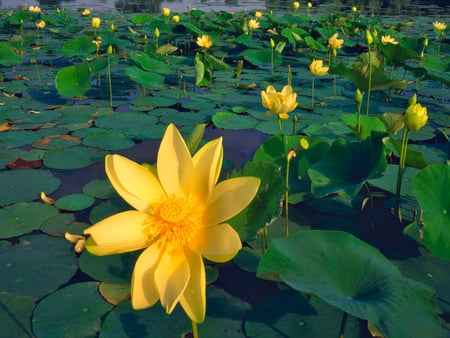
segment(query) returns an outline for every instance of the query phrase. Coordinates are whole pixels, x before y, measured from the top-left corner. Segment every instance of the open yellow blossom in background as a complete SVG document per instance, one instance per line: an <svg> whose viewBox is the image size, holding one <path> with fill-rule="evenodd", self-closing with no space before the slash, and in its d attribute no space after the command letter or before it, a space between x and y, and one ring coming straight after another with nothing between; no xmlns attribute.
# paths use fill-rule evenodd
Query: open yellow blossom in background
<svg viewBox="0 0 450 338"><path fill-rule="evenodd" d="M383 45L392 44L396 45L400 43L398 42L394 39L394 38L389 35L386 35L381 37L381 41Z"/></svg>
<svg viewBox="0 0 450 338"><path fill-rule="evenodd" d="M328 39L329 46L334 49L341 49L344 42L344 39L338 39L338 33L335 33L333 36Z"/></svg>
<svg viewBox="0 0 450 338"><path fill-rule="evenodd" d="M261 18L263 15L263 13L258 11L257 10L254 14L255 17L257 18Z"/></svg>
<svg viewBox="0 0 450 338"><path fill-rule="evenodd" d="M247 206L255 196L260 184L259 177L242 177L230 179L217 183L221 169L223 157L222 138L210 141L192 156L180 133L172 123L167 127L158 152L156 170L152 171L120 155L107 155L105 161L106 173L113 186L122 198L136 210L125 211L111 216L88 228L83 233L91 235L86 242L86 249L94 255L107 255L145 249L136 261L131 282L131 300L133 308L142 309L152 306L159 300L169 315L179 302L193 322L201 323L204 319L206 306L206 284L203 257L214 262L224 262L233 258L241 248L241 242L237 233L231 226L224 222L237 214Z"/></svg>
<svg viewBox="0 0 450 338"><path fill-rule="evenodd" d="M44 28L46 25L45 21L41 20L40 22L36 23L36 27L39 28Z"/></svg>
<svg viewBox="0 0 450 338"><path fill-rule="evenodd" d="M309 67L310 70L313 75L318 76L322 76L326 75L329 69L329 67L324 67L323 65L323 61L314 59L311 63Z"/></svg>
<svg viewBox="0 0 450 338"><path fill-rule="evenodd" d="M277 114L281 119L288 119L289 117L288 113L294 110L297 106L297 94L292 92L292 87L289 85L284 86L281 92L277 92L273 86L269 85L266 89L266 91L261 91L262 106L270 110L266 112L269 115Z"/></svg>
<svg viewBox="0 0 450 338"><path fill-rule="evenodd" d="M94 28L99 28L101 23L101 19L97 17L92 17L91 22L91 26Z"/></svg>
<svg viewBox="0 0 450 338"><path fill-rule="evenodd" d="M198 37L196 42L199 47L208 48L210 48L213 44L213 43L209 35L203 35L200 37Z"/></svg>
<svg viewBox="0 0 450 338"><path fill-rule="evenodd" d="M29 9L30 12L35 13L39 13L41 12L41 8L37 6L30 6Z"/></svg>
<svg viewBox="0 0 450 338"><path fill-rule="evenodd" d="M258 29L260 26L259 22L256 22L258 21L254 19L250 19L248 25L250 29Z"/></svg>
<svg viewBox="0 0 450 338"><path fill-rule="evenodd" d="M170 8L163 8L162 10L162 14L164 17L168 17L169 16L171 12Z"/></svg>
<svg viewBox="0 0 450 338"><path fill-rule="evenodd" d="M91 10L87 8L83 10L81 14L83 16L89 16L91 14Z"/></svg>
<svg viewBox="0 0 450 338"><path fill-rule="evenodd" d="M445 30L447 29L447 25L446 24L441 22L436 21L432 23L434 24L433 25L435 29L440 30Z"/></svg>

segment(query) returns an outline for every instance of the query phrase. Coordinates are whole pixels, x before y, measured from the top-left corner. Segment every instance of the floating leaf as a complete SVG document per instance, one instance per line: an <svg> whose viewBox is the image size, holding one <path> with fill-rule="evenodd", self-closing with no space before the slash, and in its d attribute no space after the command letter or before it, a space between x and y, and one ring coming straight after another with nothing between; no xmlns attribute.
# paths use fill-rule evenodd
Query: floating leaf
<svg viewBox="0 0 450 338"><path fill-rule="evenodd" d="M247 129L253 128L257 124L257 120L256 120L250 116L246 115L240 115L235 113L225 112L218 112L213 115L212 120L215 126L219 128L234 130Z"/></svg>
<svg viewBox="0 0 450 338"><path fill-rule="evenodd" d="M55 206L60 209L68 211L79 211L88 208L95 202L94 198L88 195L82 194L71 194L60 198L55 201Z"/></svg>
<svg viewBox="0 0 450 338"><path fill-rule="evenodd" d="M115 284L111 283L100 283L99 290L100 294L112 305L116 305L126 299L130 298L131 287L130 283L120 283Z"/></svg>
<svg viewBox="0 0 450 338"><path fill-rule="evenodd" d="M44 157L44 165L50 168L57 169L73 169L82 168L91 165L91 164L100 162L104 160L105 152L81 146L78 146L70 148L47 153Z"/></svg>
<svg viewBox="0 0 450 338"><path fill-rule="evenodd" d="M2 335L6 337L32 337L31 324L30 320L35 304L35 298L20 296L9 293L2 292L0 295L0 308L3 308L0 312L0 323L2 323Z"/></svg>

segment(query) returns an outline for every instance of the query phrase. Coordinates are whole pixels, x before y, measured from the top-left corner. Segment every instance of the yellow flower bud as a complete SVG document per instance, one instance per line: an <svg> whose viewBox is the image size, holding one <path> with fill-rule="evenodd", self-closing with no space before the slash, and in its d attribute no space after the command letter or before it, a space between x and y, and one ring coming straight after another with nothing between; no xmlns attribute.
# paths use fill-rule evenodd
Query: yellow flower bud
<svg viewBox="0 0 450 338"><path fill-rule="evenodd" d="M174 15L172 18L173 22L178 23L180 20L180 16L178 15Z"/></svg>
<svg viewBox="0 0 450 338"><path fill-rule="evenodd" d="M415 105L417 102L417 95L415 94L414 93L408 101L408 107L412 105Z"/></svg>
<svg viewBox="0 0 450 338"><path fill-rule="evenodd" d="M365 32L365 39L367 44L370 45L373 43L373 37L369 30L367 29Z"/></svg>
<svg viewBox="0 0 450 338"><path fill-rule="evenodd" d="M162 14L164 17L168 17L170 14L171 10L168 8L163 8L162 10Z"/></svg>
<svg viewBox="0 0 450 338"><path fill-rule="evenodd" d="M296 1L296 2L293 3L293 8L295 9L299 9L300 7L300 3Z"/></svg>
<svg viewBox="0 0 450 338"><path fill-rule="evenodd" d="M160 32L158 28L155 28L154 35L154 36L157 40L160 36Z"/></svg>
<svg viewBox="0 0 450 338"><path fill-rule="evenodd" d="M107 49L107 54L110 55L114 52L113 51L112 45L109 45Z"/></svg>
<svg viewBox="0 0 450 338"><path fill-rule="evenodd" d="M355 92L354 99L354 100L357 104L361 104L361 103L363 99L362 93L361 92L359 88L357 88Z"/></svg>
<svg viewBox="0 0 450 338"><path fill-rule="evenodd" d="M270 41L270 45L272 49L275 47L275 43L273 39L271 37Z"/></svg>
<svg viewBox="0 0 450 338"><path fill-rule="evenodd" d="M116 28L114 24L112 23L111 22L110 28L111 32L115 33L114 32L116 31Z"/></svg>
<svg viewBox="0 0 450 338"><path fill-rule="evenodd" d="M357 7L353 6L352 8L352 12L355 13L357 12Z"/></svg>
<svg viewBox="0 0 450 338"><path fill-rule="evenodd" d="M99 28L101 23L101 19L97 17L93 17L91 21L91 24L92 28Z"/></svg>
<svg viewBox="0 0 450 338"><path fill-rule="evenodd" d="M428 117L427 113L427 109L426 107L422 107L421 104L417 103L409 106L406 111L404 118L404 123L405 125L409 130L416 131L420 129L427 123Z"/></svg>
<svg viewBox="0 0 450 338"><path fill-rule="evenodd" d="M311 7L313 6L311 2L308 2L307 4L307 8L309 9L313 8Z"/></svg>
<svg viewBox="0 0 450 338"><path fill-rule="evenodd" d="M261 18L263 15L263 13L258 11L257 10L254 14L255 18Z"/></svg>

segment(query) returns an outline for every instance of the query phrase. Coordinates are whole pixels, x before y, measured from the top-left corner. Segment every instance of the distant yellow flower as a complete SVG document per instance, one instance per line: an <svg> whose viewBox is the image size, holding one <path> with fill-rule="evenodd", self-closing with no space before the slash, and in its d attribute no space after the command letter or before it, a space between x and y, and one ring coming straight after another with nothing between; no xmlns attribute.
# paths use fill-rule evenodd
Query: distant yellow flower
<svg viewBox="0 0 450 338"><path fill-rule="evenodd" d="M445 30L447 29L447 25L446 24L441 22L435 21L434 23L433 21L433 25L435 29L440 30L440 31Z"/></svg>
<svg viewBox="0 0 450 338"><path fill-rule="evenodd" d="M273 86L269 85L266 89L266 91L261 91L262 105L270 111L266 111L268 115L272 115L276 114L282 119L288 119L289 117L288 113L294 110L297 106L297 94L292 92L292 87L289 85L284 86L281 92L277 92Z"/></svg>
<svg viewBox="0 0 450 338"><path fill-rule="evenodd" d="M329 67L324 67L323 65L323 61L314 59L311 63L309 67L309 69L313 75L318 76L322 76L326 75L329 69Z"/></svg>
<svg viewBox="0 0 450 338"><path fill-rule="evenodd" d="M263 15L263 13L258 11L257 10L254 14L255 17L257 18L261 18Z"/></svg>
<svg viewBox="0 0 450 338"><path fill-rule="evenodd" d="M198 37L196 42L199 47L208 48L210 48L213 44L213 43L209 35L203 35L200 37Z"/></svg>
<svg viewBox="0 0 450 338"><path fill-rule="evenodd" d="M171 12L170 8L163 8L162 10L162 14L164 17L168 17L169 16Z"/></svg>
<svg viewBox="0 0 450 338"><path fill-rule="evenodd" d="M91 14L91 10L86 8L86 10L85 8L81 14L83 16L89 16Z"/></svg>
<svg viewBox="0 0 450 338"><path fill-rule="evenodd" d="M254 19L250 19L248 24L249 28L253 30L254 29L258 29L260 27L259 22L256 22L258 21Z"/></svg>
<svg viewBox="0 0 450 338"><path fill-rule="evenodd" d="M180 20L180 16L178 15L174 15L172 18L173 22L178 23Z"/></svg>
<svg viewBox="0 0 450 338"><path fill-rule="evenodd" d="M389 35L385 36L383 36L381 37L381 41L383 45L391 44L396 45L400 43L398 42L394 39L394 38Z"/></svg>
<svg viewBox="0 0 450 338"><path fill-rule="evenodd" d="M300 7L300 3L296 1L296 2L293 3L293 8L295 9L299 9Z"/></svg>
<svg viewBox="0 0 450 338"><path fill-rule="evenodd" d="M311 2L309 2L307 4L307 8L309 9L313 7L311 6L313 6Z"/></svg>
<svg viewBox="0 0 450 338"><path fill-rule="evenodd" d="M45 27L46 25L45 21L41 20L40 22L36 23L36 27L38 28L42 28L41 29Z"/></svg>
<svg viewBox="0 0 450 338"><path fill-rule="evenodd" d="M353 6L352 8L352 12L355 13L357 12L357 7Z"/></svg>
<svg viewBox="0 0 450 338"><path fill-rule="evenodd" d="M420 129L427 123L428 117L427 113L427 109L426 107L422 107L420 103L416 103L409 106L406 111L404 118L404 123L405 125L409 130L416 131Z"/></svg>
<svg viewBox="0 0 450 338"><path fill-rule="evenodd" d="M39 13L41 12L41 8L37 6L30 6L29 9L30 12L35 13Z"/></svg>
<svg viewBox="0 0 450 338"><path fill-rule="evenodd" d="M92 17L91 24L92 28L99 28L101 23L101 19L97 17Z"/></svg>
<svg viewBox="0 0 450 338"><path fill-rule="evenodd" d="M328 43L330 47L334 49L338 49L342 48L344 41L343 39L338 39L338 33L335 33L333 36L328 39Z"/></svg>
<svg viewBox="0 0 450 338"><path fill-rule="evenodd" d="M155 28L154 35L156 39L159 39L160 35L160 32L158 28Z"/></svg>
<svg viewBox="0 0 450 338"><path fill-rule="evenodd" d="M205 319L206 295L206 284L205 269L202 257L214 262L226 262L233 258L242 247L238 233L225 221L242 211L253 199L259 187L260 181L257 177L241 177L229 179L218 183L223 157L222 138L215 139L206 144L192 156L185 142L176 127L172 124L167 127L158 152L156 169L150 170L120 155L107 155L105 159L106 173L113 186L122 198L136 210L124 211L109 217L86 229L83 233L90 235L85 244L88 251L95 255L108 255L144 249L135 263L131 284L131 303L134 309L144 309L152 306L159 300L169 315L179 302L192 321L200 323Z"/></svg>

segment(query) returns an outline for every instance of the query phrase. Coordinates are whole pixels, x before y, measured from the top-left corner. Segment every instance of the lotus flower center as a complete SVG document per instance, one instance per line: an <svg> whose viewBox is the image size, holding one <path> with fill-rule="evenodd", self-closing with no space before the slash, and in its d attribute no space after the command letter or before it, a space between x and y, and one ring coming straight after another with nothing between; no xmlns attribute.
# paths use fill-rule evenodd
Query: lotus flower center
<svg viewBox="0 0 450 338"><path fill-rule="evenodd" d="M183 201L179 199L169 199L163 203L160 209L159 214L161 218L168 222L173 223L177 223L181 221L185 218L188 213L187 205Z"/></svg>

